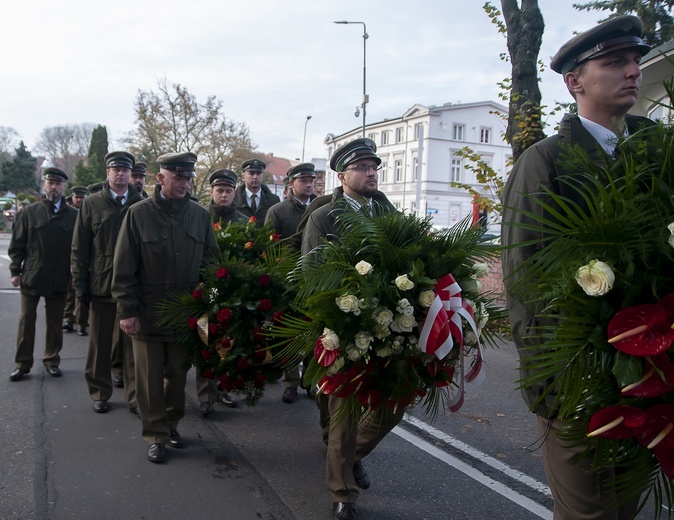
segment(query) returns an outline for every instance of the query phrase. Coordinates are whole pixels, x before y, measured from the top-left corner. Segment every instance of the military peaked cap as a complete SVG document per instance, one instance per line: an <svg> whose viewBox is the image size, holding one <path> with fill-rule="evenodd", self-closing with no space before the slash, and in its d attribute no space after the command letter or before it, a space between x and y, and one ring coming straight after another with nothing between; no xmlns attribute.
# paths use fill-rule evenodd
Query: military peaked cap
<svg viewBox="0 0 674 520"><path fill-rule="evenodd" d="M241 163L241 167L243 171L264 171L266 167L266 163L259 159L249 159Z"/></svg>
<svg viewBox="0 0 674 520"><path fill-rule="evenodd" d="M135 163L135 157L131 153L124 151L113 151L106 154L104 160L106 168L117 167L122 167L132 169Z"/></svg>
<svg viewBox="0 0 674 520"><path fill-rule="evenodd" d="M295 178L302 177L310 177L314 178L317 176L315 170L315 165L312 163L301 163L291 167L287 170L286 175L288 181L294 180Z"/></svg>
<svg viewBox="0 0 674 520"><path fill-rule="evenodd" d="M358 160L366 158L372 158L378 165L381 164L381 160L376 154L377 147L373 140L366 138L360 138L343 145L336 150L333 154L330 161L330 168L336 172L340 172L344 171L345 167Z"/></svg>
<svg viewBox="0 0 674 520"><path fill-rule="evenodd" d="M162 169L168 170L183 176L196 177L195 170L195 164L197 160L197 155L192 152L182 152L180 153L168 153L160 156L156 159Z"/></svg>
<svg viewBox="0 0 674 520"><path fill-rule="evenodd" d="M57 167L48 167L43 170L43 175L45 179L63 181L68 181L68 175L61 169Z"/></svg>
<svg viewBox="0 0 674 520"><path fill-rule="evenodd" d="M87 188L83 186L74 186L70 188L71 194L86 195L87 193Z"/></svg>
<svg viewBox="0 0 674 520"><path fill-rule="evenodd" d="M146 171L147 167L146 163L142 162L136 162L133 167L132 170L132 174L146 176Z"/></svg>
<svg viewBox="0 0 674 520"><path fill-rule="evenodd" d="M237 177L235 173L227 169L220 169L211 174L209 178L209 182L211 186L222 185L228 185L232 187L236 187L237 183Z"/></svg>

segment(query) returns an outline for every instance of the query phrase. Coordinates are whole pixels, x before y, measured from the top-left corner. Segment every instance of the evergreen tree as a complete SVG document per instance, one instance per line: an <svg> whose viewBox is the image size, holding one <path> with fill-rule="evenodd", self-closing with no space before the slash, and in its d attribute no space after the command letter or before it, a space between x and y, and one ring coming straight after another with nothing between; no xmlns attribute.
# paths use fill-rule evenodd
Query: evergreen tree
<svg viewBox="0 0 674 520"><path fill-rule="evenodd" d="M36 160L26 148L22 140L15 151L15 155L12 160L6 161L2 164L2 189L17 192L21 190L27 190L34 191L38 188L35 176L36 168Z"/></svg>
<svg viewBox="0 0 674 520"><path fill-rule="evenodd" d="M80 158L74 167L73 172L73 185L87 186L90 184L104 180L98 176L94 174L89 166L85 166L84 162L82 158Z"/></svg>
<svg viewBox="0 0 674 520"><path fill-rule="evenodd" d="M105 179L105 169L104 158L108 151L108 138L106 126L98 125L92 132L90 145L88 155L88 168L95 179L93 182L99 181Z"/></svg>
<svg viewBox="0 0 674 520"><path fill-rule="evenodd" d="M674 5L674 0L595 0L582 4L573 4L574 9L589 11L611 11L610 15L602 21L623 15L635 15L641 19L644 25L643 39L650 45L658 46L674 38L674 19L672 15L672 9Z"/></svg>

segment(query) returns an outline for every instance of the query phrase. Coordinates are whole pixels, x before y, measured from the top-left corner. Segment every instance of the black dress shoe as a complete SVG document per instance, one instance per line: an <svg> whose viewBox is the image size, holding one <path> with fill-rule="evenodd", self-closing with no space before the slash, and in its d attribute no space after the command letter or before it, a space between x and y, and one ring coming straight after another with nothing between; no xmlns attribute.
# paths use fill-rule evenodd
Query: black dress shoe
<svg viewBox="0 0 674 520"><path fill-rule="evenodd" d="M147 453L147 458L152 462L159 463L163 462L165 455L165 449L162 444L154 443L149 446Z"/></svg>
<svg viewBox="0 0 674 520"><path fill-rule="evenodd" d="M296 401L297 397L297 388L296 388L289 387L284 390L282 397L282 401L286 403L292 403Z"/></svg>
<svg viewBox="0 0 674 520"><path fill-rule="evenodd" d="M138 411L137 407L131 407L133 406L129 407L129 411L131 414L138 415Z"/></svg>
<svg viewBox="0 0 674 520"><path fill-rule="evenodd" d="M367 473L363 468L362 461L357 461L359 462L354 463L353 470L353 475L357 486L361 489L368 489L370 486L370 481L369 477Z"/></svg>
<svg viewBox="0 0 674 520"><path fill-rule="evenodd" d="M201 415L205 417L206 416L210 415L213 411L213 404L207 401L200 403L200 407L199 411Z"/></svg>
<svg viewBox="0 0 674 520"><path fill-rule="evenodd" d="M97 413L104 413L108 410L108 406L106 401L102 400L95 400L93 403L93 411Z"/></svg>
<svg viewBox="0 0 674 520"><path fill-rule="evenodd" d="M219 402L225 406L231 408L236 408L237 406L237 401L231 397L228 393L221 393L216 399L216 401Z"/></svg>
<svg viewBox="0 0 674 520"><path fill-rule="evenodd" d="M54 365L53 365L46 367L47 372L53 377L61 377L62 373L59 367Z"/></svg>
<svg viewBox="0 0 674 520"><path fill-rule="evenodd" d="M64 321L62 328L66 331L71 332L74 330L73 323L68 321Z"/></svg>
<svg viewBox="0 0 674 520"><path fill-rule="evenodd" d="M119 373L114 373L116 374L112 374L112 382L113 386L120 388L122 388L124 385L123 375Z"/></svg>
<svg viewBox="0 0 674 520"><path fill-rule="evenodd" d="M168 445L174 448L179 448L183 446L183 442L181 437L177 430L175 429L171 429L170 431Z"/></svg>
<svg viewBox="0 0 674 520"><path fill-rule="evenodd" d="M356 520L356 507L355 503L341 502L334 502L333 505L333 520Z"/></svg>
<svg viewBox="0 0 674 520"><path fill-rule="evenodd" d="M88 333L85 327L78 329L77 334L80 336L88 336Z"/></svg>
<svg viewBox="0 0 674 520"><path fill-rule="evenodd" d="M10 381L18 381L22 379L24 375L29 373L29 370L25 370L20 368L15 368L11 373L9 377Z"/></svg>

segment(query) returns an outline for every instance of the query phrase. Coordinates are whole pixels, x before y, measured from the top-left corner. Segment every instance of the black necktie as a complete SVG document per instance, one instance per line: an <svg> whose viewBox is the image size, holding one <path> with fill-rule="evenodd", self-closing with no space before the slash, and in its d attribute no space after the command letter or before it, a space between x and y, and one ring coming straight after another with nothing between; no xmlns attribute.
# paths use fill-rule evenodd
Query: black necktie
<svg viewBox="0 0 674 520"><path fill-rule="evenodd" d="M119 205L122 205L122 200L123 202L124 196L122 195L117 195L115 198Z"/></svg>
<svg viewBox="0 0 674 520"><path fill-rule="evenodd" d="M250 207L253 214L256 213L257 208L256 199L257 195L256 194L252 194L251 197L251 203Z"/></svg>

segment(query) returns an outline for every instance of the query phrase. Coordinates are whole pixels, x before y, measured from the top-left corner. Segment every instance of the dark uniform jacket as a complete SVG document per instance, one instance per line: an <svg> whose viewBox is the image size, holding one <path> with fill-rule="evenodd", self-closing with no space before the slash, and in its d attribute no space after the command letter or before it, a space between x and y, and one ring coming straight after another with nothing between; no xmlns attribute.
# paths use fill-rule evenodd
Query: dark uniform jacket
<svg viewBox="0 0 674 520"><path fill-rule="evenodd" d="M104 301L110 303L114 302L111 292L114 250L117 237L124 217L131 206L141 200L141 196L133 185L128 185L128 196L123 207L114 199L115 193L111 192L107 180L102 190L85 198L78 215L72 242L71 265L75 288L79 291L88 293L93 300Z"/></svg>
<svg viewBox="0 0 674 520"><path fill-rule="evenodd" d="M21 275L21 292L27 295L51 298L65 298L70 284L70 245L78 211L67 203L62 196L59 211L54 214L52 202L46 199L29 205L17 213L8 251L10 262L10 276Z"/></svg>
<svg viewBox="0 0 674 520"><path fill-rule="evenodd" d="M223 206L214 204L213 200L211 199L208 210L212 217L212 222L219 222L223 228L231 222L246 223L249 219L247 216L237 211L234 206Z"/></svg>
<svg viewBox="0 0 674 520"><path fill-rule="evenodd" d="M276 233L284 239L288 238L295 233L305 211L311 200L308 201L306 205L302 203L290 194L286 199L270 208L266 215L264 223L271 223Z"/></svg>
<svg viewBox="0 0 674 520"><path fill-rule="evenodd" d="M530 147L521 155L510 174L503 193L502 246L508 246L539 238L535 233L520 226L521 223L531 223L531 219L521 212L526 211L543 216L541 207L520 194L533 194L551 204L550 197L542 193L540 187L545 186L557 193L576 201L579 194L558 180L566 175L559 163L565 145L578 145L592 157L599 159L604 152L600 150L600 144L582 125L579 116L566 114L561 123L558 134L547 138ZM501 253L505 288L509 291L508 306L513 339L522 361L541 352L536 350L522 351L523 347L536 347L540 340L526 336L532 333L532 328L555 323L535 317L541 311L538 305L520 303L509 290L521 276L514 271L542 245L505 249ZM541 395L543 390L550 383L542 383L522 389L523 398L530 408ZM555 399L555 395L549 395L531 411L547 417L554 415L552 405ZM653 125L652 121L642 117L627 115L626 120L629 134L633 133L640 126ZM522 372L523 377L529 374Z"/></svg>
<svg viewBox="0 0 674 520"><path fill-rule="evenodd" d="M210 216L207 210L190 199L189 193L182 199L165 199L160 195L161 186L157 185L152 196L132 206L123 221L114 255L112 294L117 302L119 320L135 317L139 320L139 340L170 341L174 338L169 329L158 325L157 314L158 304L170 294L177 292L191 291L199 285L201 268L212 263L218 254L218 250Z"/></svg>
<svg viewBox="0 0 674 520"><path fill-rule="evenodd" d="M335 224L337 216L347 210L350 206L344 204L344 193L342 187L336 187L333 192L332 196L327 195L319 198L310 206L308 217L302 233L301 251L303 255L308 253L317 246L325 242L325 238L329 241L340 236L339 230ZM383 193L378 191L372 198L372 204L377 207L377 213L386 213L395 211L395 208Z"/></svg>
<svg viewBox="0 0 674 520"><path fill-rule="evenodd" d="M280 202L280 198L276 195L272 193L266 185L262 184L260 190L257 195L260 196L256 202L257 209L254 215L247 201L246 196L245 185L239 186L236 190L234 201L234 205L238 211L247 217L256 216L256 226L263 227L266 214L269 208Z"/></svg>

